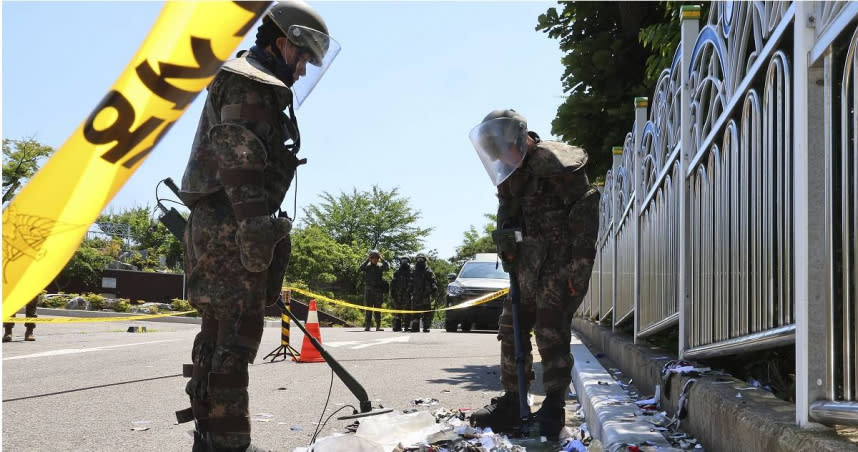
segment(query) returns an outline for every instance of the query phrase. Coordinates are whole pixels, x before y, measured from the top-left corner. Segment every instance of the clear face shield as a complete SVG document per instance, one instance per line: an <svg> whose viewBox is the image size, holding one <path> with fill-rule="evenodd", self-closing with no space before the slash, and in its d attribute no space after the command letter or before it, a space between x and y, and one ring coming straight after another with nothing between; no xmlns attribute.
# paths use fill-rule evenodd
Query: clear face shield
<svg viewBox="0 0 858 452"><path fill-rule="evenodd" d="M523 162L527 148L527 128L524 122L511 118L502 117L483 122L472 129L469 135L470 139L492 182L495 186L499 185L511 175Z"/></svg>
<svg viewBox="0 0 858 452"><path fill-rule="evenodd" d="M299 107L313 90L341 49L340 45L333 39L321 32L310 28L298 25L291 25L287 32L287 39L294 45L299 48L298 64L304 66L305 74L296 80L291 88L294 96L295 108Z"/></svg>

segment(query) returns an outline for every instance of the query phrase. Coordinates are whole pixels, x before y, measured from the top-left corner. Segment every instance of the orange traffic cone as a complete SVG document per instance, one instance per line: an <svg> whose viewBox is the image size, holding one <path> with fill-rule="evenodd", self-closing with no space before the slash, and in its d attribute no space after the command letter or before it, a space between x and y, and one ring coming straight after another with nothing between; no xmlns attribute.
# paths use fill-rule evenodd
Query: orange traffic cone
<svg viewBox="0 0 858 452"><path fill-rule="evenodd" d="M310 334L321 344L322 342L318 318L316 301L312 299L309 303L307 318L305 323L305 327ZM298 362L324 362L324 359L316 348L310 341L310 339L305 335L302 346L301 353L297 359L293 358Z"/></svg>

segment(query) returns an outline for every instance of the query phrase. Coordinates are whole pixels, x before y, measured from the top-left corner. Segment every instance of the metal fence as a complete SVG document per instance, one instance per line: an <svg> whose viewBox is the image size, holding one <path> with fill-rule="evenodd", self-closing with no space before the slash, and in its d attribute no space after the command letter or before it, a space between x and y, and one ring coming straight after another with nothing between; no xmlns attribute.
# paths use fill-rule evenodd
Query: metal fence
<svg viewBox="0 0 858 452"><path fill-rule="evenodd" d="M662 72L651 99L635 98L636 119L606 178L602 198L599 241L590 290L578 313L590 320L634 327L635 340L678 326L680 355L686 358L706 358L790 345L795 348L797 423L805 426L809 421L858 423L858 224L858 148L858 88L858 3L822 2L713 2L708 19L702 20L698 7L682 7L682 40L671 65Z"/></svg>

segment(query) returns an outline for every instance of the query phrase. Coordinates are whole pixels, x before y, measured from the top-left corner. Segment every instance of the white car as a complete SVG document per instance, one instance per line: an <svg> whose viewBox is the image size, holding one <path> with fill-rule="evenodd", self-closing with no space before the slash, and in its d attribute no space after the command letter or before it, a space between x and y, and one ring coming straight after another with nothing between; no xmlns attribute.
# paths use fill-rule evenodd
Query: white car
<svg viewBox="0 0 858 452"><path fill-rule="evenodd" d="M509 275L503 269L495 253L479 253L475 258L464 263L458 274L449 274L451 281L447 287L446 306L455 305L491 293L504 289L509 288ZM503 296L486 303L467 308L446 311L445 328L447 332L456 332L459 326L466 332L472 329L497 329L503 302L507 297Z"/></svg>

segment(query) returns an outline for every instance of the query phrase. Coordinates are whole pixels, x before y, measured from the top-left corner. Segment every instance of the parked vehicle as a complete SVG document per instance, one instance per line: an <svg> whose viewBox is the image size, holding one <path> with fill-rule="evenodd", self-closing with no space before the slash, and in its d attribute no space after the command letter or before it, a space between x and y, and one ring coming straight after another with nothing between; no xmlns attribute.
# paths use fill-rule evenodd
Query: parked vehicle
<svg viewBox="0 0 858 452"><path fill-rule="evenodd" d="M509 275L503 269L494 253L482 253L476 255L474 259L465 262L458 274L451 273L448 277L452 281L447 285L446 306L455 305L487 294L496 292L509 287ZM461 324L462 331L469 332L472 328L497 330L504 297L500 297L487 303L467 308L446 311L445 328L447 332L455 332Z"/></svg>

